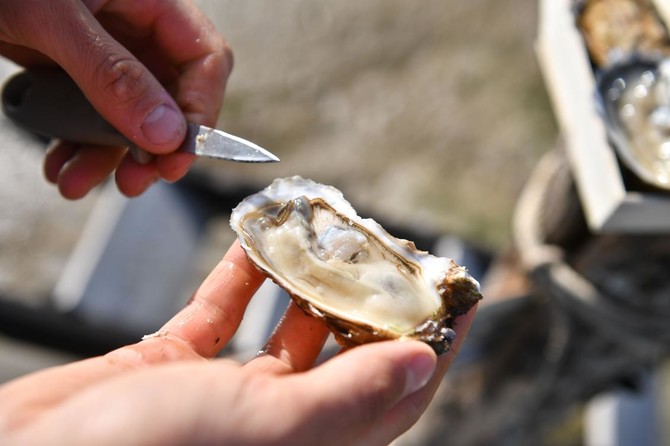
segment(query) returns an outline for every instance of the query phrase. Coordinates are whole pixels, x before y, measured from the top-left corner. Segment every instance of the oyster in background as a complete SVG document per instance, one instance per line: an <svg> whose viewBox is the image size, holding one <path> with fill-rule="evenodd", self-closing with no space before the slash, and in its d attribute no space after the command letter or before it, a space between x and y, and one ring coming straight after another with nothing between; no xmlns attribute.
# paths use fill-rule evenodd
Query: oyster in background
<svg viewBox="0 0 670 446"><path fill-rule="evenodd" d="M670 56L670 40L665 26L661 20L651 0L586 0L575 2L578 9L577 23L582 33L590 55L598 67L606 66L637 53L653 54L659 56Z"/></svg>
<svg viewBox="0 0 670 446"><path fill-rule="evenodd" d="M598 88L602 102L605 121L609 137L620 157L628 168L645 182L663 190L670 190L670 59L657 60L636 58L616 65L601 73L599 77Z"/></svg>
<svg viewBox="0 0 670 446"><path fill-rule="evenodd" d="M650 186L665 191L670 190L670 39L666 25L652 0L577 0L574 4L577 15L576 20L594 66L601 109L610 141L625 169L623 173L632 172L635 178L627 176L631 182L627 185L637 188Z"/></svg>
<svg viewBox="0 0 670 446"><path fill-rule="evenodd" d="M481 297L478 282L450 259L437 257L416 249L412 242L394 238L373 220L360 218L338 190L296 176L275 181L264 190L245 199L232 211L231 224L250 260L290 294L294 301L307 313L324 321L343 346L390 339L416 339L426 342L440 355L448 350L455 336L452 326L456 317L467 312Z"/></svg>

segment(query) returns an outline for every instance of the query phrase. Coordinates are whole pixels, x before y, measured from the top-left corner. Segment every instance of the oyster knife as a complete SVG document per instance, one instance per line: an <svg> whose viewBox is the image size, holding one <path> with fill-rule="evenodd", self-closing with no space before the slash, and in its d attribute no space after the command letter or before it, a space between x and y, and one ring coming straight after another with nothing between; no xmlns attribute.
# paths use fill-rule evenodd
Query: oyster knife
<svg viewBox="0 0 670 446"><path fill-rule="evenodd" d="M149 162L151 154L143 151L119 132L96 111L73 80L62 69L50 68L33 68L21 72L8 79L2 90L2 109L6 116L20 127L42 136L98 146L128 146L135 160L141 163ZM222 131L201 125L189 123L186 137L177 151L196 155L241 162L276 162L280 159L265 149L249 141Z"/></svg>

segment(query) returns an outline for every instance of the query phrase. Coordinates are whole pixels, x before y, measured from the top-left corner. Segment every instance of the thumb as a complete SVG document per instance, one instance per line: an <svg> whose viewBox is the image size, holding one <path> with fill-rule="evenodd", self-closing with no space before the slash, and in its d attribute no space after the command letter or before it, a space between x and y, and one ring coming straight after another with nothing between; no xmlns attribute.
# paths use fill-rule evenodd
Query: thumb
<svg viewBox="0 0 670 446"><path fill-rule="evenodd" d="M108 34L82 2L57 0L52 2L31 1L17 2L15 15L20 24L15 23L14 28L22 30L20 41L29 43L31 47L44 53L64 68L76 82L93 105L111 124L137 145L151 152L159 154L170 152L177 148L185 136L186 128L185 119L178 106L168 93L142 63L137 60L129 51Z"/></svg>
<svg viewBox="0 0 670 446"><path fill-rule="evenodd" d="M391 341L364 345L350 350L334 358L309 372L293 376L306 395L301 400L301 405L309 407L309 411L314 418L308 427L319 433L332 432L335 438L348 438L352 440L374 425L379 425L385 414L392 409L406 396L414 393L425 386L433 375L437 361L435 353L426 345L418 341L406 342ZM408 426L398 426L400 433Z"/></svg>

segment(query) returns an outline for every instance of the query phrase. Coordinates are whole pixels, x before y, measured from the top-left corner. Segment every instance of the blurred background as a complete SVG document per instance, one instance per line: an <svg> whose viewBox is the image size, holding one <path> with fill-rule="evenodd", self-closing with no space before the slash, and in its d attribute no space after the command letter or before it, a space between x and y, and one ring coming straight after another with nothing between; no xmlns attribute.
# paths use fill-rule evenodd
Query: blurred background
<svg viewBox="0 0 670 446"><path fill-rule="evenodd" d="M323 1L293 0L280 2L199 1L231 45L237 57L219 126L256 142L278 154L283 162L272 166L216 166L229 181L254 181L262 185L277 177L297 174L339 187L357 208L391 221L461 235L494 249L508 243L511 211L524 180L541 154L552 144L556 131L533 49L537 25L537 2L518 0L429 1L375 0L336 3Z"/></svg>
<svg viewBox="0 0 670 446"><path fill-rule="evenodd" d="M278 177L297 174L338 187L363 215L379 217L390 224L409 226L425 231L458 235L494 251L508 246L513 205L531 169L555 139L556 129L533 49L537 25L537 2L517 0L427 1L376 0L337 3L305 0L267 1L197 1L232 46L236 61L218 126L253 141L279 155L282 163L270 165L246 165L198 160L198 167L223 187L236 184L259 190ZM38 150L24 150L26 134L18 134L2 152L0 200L0 286L27 297L48 294L82 229L96 194L78 202L66 202L41 178L41 143L31 141ZM16 68L7 65L5 74Z"/></svg>
<svg viewBox="0 0 670 446"><path fill-rule="evenodd" d="M537 2L517 0L428 1L374 0L338 3L306 0L266 1L202 0L197 2L234 49L235 63L219 124L220 128L251 140L279 155L282 161L272 165L246 165L199 160L194 169L216 187L256 191L276 178L296 174L338 187L362 215L375 217L390 225L408 227L422 234L453 234L492 252L509 247L512 206L534 164L554 142L556 129L533 49L537 26ZM37 305L48 299L58 282L101 192L76 202L65 201L41 176L42 142L3 121L4 148L0 153L0 289L10 298ZM226 219L207 225L209 248L195 258L199 268L183 290L196 285L222 254L232 237ZM6 63L2 67L4 77L18 68Z"/></svg>

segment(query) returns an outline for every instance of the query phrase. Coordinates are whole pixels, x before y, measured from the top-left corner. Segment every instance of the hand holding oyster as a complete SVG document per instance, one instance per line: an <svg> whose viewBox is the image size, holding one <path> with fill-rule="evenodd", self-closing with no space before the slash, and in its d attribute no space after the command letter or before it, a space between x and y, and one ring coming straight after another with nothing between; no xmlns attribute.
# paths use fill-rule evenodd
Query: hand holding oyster
<svg viewBox="0 0 670 446"><path fill-rule="evenodd" d="M454 339L453 323L456 317L466 313L481 297L478 282L451 259L437 257L416 249L412 242L394 238L373 220L360 218L338 189L295 176L275 181L265 189L246 198L233 210L230 222L250 260L291 295L293 300L307 313L324 321L343 346L390 339L416 339L426 342L439 354L447 352Z"/></svg>

